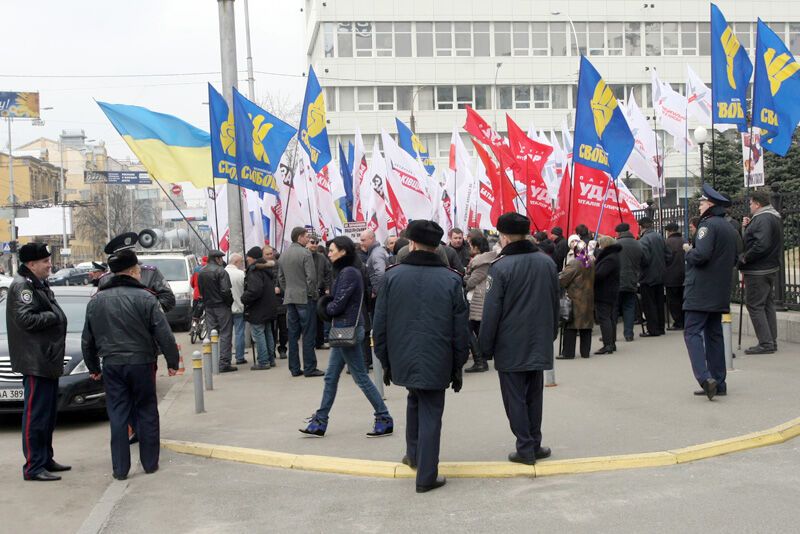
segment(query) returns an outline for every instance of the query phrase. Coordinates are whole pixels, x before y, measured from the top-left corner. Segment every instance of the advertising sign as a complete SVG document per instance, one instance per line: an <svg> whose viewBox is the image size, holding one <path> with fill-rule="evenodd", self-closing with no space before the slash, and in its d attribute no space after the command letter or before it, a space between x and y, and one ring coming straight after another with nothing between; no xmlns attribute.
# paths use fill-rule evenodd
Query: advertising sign
<svg viewBox="0 0 800 534"><path fill-rule="evenodd" d="M750 133L742 133L743 168L744 174L744 183L745 187L755 187L765 185L764 158L764 154L761 143L761 134L754 132L752 138L752 143Z"/></svg>
<svg viewBox="0 0 800 534"><path fill-rule="evenodd" d="M25 118L31 118L38 119L40 115L39 96L39 92L0 92L0 117Z"/></svg>
<svg viewBox="0 0 800 534"><path fill-rule="evenodd" d="M147 185L152 183L152 179L148 173L143 171L84 171L84 184L102 183L106 183L110 185Z"/></svg>

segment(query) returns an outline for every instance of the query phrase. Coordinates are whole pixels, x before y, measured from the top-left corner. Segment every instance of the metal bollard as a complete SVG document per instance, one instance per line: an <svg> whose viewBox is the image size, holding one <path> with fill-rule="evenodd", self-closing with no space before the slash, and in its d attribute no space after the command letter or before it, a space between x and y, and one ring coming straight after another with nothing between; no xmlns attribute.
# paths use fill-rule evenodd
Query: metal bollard
<svg viewBox="0 0 800 534"><path fill-rule="evenodd" d="M212 351L211 340L204 340L202 345L203 371L206 390L213 390L213 376Z"/></svg>
<svg viewBox="0 0 800 534"><path fill-rule="evenodd" d="M217 329L213 329L210 333L210 339L212 350L212 368L213 374L219 374L220 357L219 350L219 337Z"/></svg>
<svg viewBox="0 0 800 534"><path fill-rule="evenodd" d="M381 361L375 356L373 359L373 371L374 375L373 377L375 385L378 391L381 396L381 398L385 400L384 390L383 375L383 370Z"/></svg>
<svg viewBox="0 0 800 534"><path fill-rule="evenodd" d="M194 351L192 355L193 377L194 383L195 405L195 413L197 414L205 412L204 405L203 380L203 360L200 351Z"/></svg>
<svg viewBox="0 0 800 534"><path fill-rule="evenodd" d="M727 370L734 370L732 344L732 321L731 314L722 314L722 327L724 344L725 360Z"/></svg>
<svg viewBox="0 0 800 534"><path fill-rule="evenodd" d="M555 364L553 369L544 371L544 382L545 387L553 387L557 386L555 375Z"/></svg>

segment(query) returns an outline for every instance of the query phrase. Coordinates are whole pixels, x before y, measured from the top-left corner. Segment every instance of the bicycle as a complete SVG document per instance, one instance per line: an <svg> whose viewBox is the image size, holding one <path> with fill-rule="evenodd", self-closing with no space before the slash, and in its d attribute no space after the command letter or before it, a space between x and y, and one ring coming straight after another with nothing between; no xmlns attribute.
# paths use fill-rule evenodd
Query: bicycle
<svg viewBox="0 0 800 534"><path fill-rule="evenodd" d="M189 333L190 337L190 343L195 344L198 340L202 341L208 335L206 323L205 312L202 306L202 303L198 303L198 310L194 313L193 313L191 325Z"/></svg>

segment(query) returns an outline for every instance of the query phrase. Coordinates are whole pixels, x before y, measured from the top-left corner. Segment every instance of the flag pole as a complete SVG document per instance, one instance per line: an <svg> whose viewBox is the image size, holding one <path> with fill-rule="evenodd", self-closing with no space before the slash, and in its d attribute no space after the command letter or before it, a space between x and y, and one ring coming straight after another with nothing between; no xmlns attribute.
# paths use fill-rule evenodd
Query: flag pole
<svg viewBox="0 0 800 534"><path fill-rule="evenodd" d="M215 180L212 176L212 183L213 185L211 189L212 193L212 197L214 204L215 225L216 239L217 244L216 248L219 249L220 243L220 238L218 217L217 194Z"/></svg>
<svg viewBox="0 0 800 534"><path fill-rule="evenodd" d="M604 214L604 210L607 198L608 192L610 188L611 183L615 181L609 174L609 178L607 182L602 201L600 214L596 228L594 239L596 242L599 232L599 228Z"/></svg>
<svg viewBox="0 0 800 534"><path fill-rule="evenodd" d="M688 231L689 233L688 226L688 135L689 137L688 128L688 97L687 100L685 123L685 166L684 189L684 232L687 242L689 238ZM701 163L701 168L703 165L702 158L703 154L701 149L700 153Z"/></svg>
<svg viewBox="0 0 800 534"><path fill-rule="evenodd" d="M621 209L619 195L619 191L615 180L613 184L614 186L616 196L617 204L617 208L620 219L620 223L624 222L623 221L623 215ZM630 178L630 174L627 170L625 178L628 179Z"/></svg>
<svg viewBox="0 0 800 534"><path fill-rule="evenodd" d="M179 213L183 219L198 238L203 246L204 246L209 253L212 249L206 243L197 231L191 224L182 211L160 183L158 179L153 175L153 180L159 187L167 198L172 204Z"/></svg>

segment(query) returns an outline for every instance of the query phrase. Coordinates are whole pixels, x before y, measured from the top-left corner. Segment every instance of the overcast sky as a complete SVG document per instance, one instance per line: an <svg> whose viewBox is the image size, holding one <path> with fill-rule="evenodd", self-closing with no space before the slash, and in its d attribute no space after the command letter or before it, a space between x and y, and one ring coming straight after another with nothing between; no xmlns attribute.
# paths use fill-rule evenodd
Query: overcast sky
<svg viewBox="0 0 800 534"><path fill-rule="evenodd" d="M0 91L40 91L40 106L55 108L41 113L45 126L35 127L28 121L14 121L12 137L15 147L42 136L56 139L62 129L83 129L88 139L104 140L111 156L124 158L133 156L93 100L138 105L177 116L208 132L207 81L220 87L220 56L217 0L4 0L0 49L6 51L0 67ZM302 95L304 80L301 75L307 69L304 42L305 15L301 12L302 0L249 0L252 51L256 83L256 101L268 92L284 95ZM246 54L243 0L235 1L239 87L247 95ZM2 151L8 145L7 127L2 123ZM288 76L266 75L266 71ZM162 74L167 76L124 76ZM211 73L190 76L184 73Z"/></svg>

